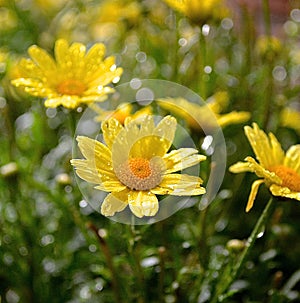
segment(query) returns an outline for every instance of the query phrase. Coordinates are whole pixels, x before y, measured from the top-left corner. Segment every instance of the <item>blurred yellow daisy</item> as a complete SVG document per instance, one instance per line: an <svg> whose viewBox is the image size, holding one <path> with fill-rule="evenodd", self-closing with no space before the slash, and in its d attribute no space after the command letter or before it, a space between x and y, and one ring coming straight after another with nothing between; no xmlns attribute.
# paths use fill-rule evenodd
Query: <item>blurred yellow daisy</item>
<svg viewBox="0 0 300 303"><path fill-rule="evenodd" d="M223 114L222 113L226 108L229 102L229 97L227 92L221 91L215 94L207 99L206 106L201 106L195 103L190 102L183 98L163 98L156 100L160 107L177 116L183 118L192 129L197 130L201 130L201 126L195 118L198 117L205 126L207 128L213 128L218 126L223 128L227 126L227 125L243 123L249 120L251 115L249 112L241 111L233 111L229 113ZM212 121L211 116L206 115L209 109L214 115L216 119Z"/></svg>
<svg viewBox="0 0 300 303"><path fill-rule="evenodd" d="M198 25L202 25L212 19L215 20L221 20L229 15L229 11L223 0L207 0L203 1L195 0L164 0L169 6L178 11L186 16L194 23Z"/></svg>
<svg viewBox="0 0 300 303"><path fill-rule="evenodd" d="M252 208L259 186L264 182L272 194L272 195L295 199L300 201L300 145L291 146L286 153L282 149L281 145L273 134L271 133L267 136L265 132L260 129L257 124L253 123L253 127L245 126L245 133L249 141L256 156L257 161L251 157L246 157L245 162L239 162L231 166L229 170L234 173L250 172L254 172L258 177L262 178L253 182L246 209L246 213Z"/></svg>
<svg viewBox="0 0 300 303"><path fill-rule="evenodd" d="M71 163L76 169L77 175L84 180L96 184L95 188L109 193L104 200L101 206L101 213L106 216L113 216L116 212L120 212L128 205L133 214L138 217L149 216L154 216L160 207L156 195L174 195L179 196L200 195L205 193L205 189L201 187L202 181L198 176L192 176L185 174L174 173L197 164L207 158L199 154L197 150L192 148L182 148L168 152L172 144L175 134L177 123L175 117L167 116L155 125L153 116L148 115L134 121L129 116L125 121L125 127L117 120L112 118L103 122L102 127L103 137L106 145L90 138L82 136L77 137L78 145L85 159L72 159Z"/></svg>
<svg viewBox="0 0 300 303"><path fill-rule="evenodd" d="M93 102L97 102L105 100L107 94L113 92L113 88L106 86L112 82L117 82L122 73L122 69L116 67L114 57L108 57L103 60L105 52L105 46L100 43L94 44L86 53L86 46L80 43L73 43L70 46L66 40L60 39L55 42L55 60L44 50L35 45L27 49L31 59L22 59L19 64L20 74L19 78L12 80L12 84L17 87L21 87L28 93L34 96L45 98L45 107L56 107L60 105L70 109L74 109L80 105Z"/></svg>
<svg viewBox="0 0 300 303"><path fill-rule="evenodd" d="M136 119L145 115L149 115L152 114L152 108L149 106L144 107L134 112L133 104L129 103L123 103L118 106L115 110L109 110L107 111L102 109L94 103L88 106L98 114L95 118L95 121L100 122L104 121L110 118L114 118L118 120L121 124L124 124L125 119L130 116L132 119Z"/></svg>
<svg viewBox="0 0 300 303"><path fill-rule="evenodd" d="M300 134L300 111L297 110L292 108L286 107L281 111L280 116L280 125L284 127L292 128L293 129L299 134Z"/></svg>

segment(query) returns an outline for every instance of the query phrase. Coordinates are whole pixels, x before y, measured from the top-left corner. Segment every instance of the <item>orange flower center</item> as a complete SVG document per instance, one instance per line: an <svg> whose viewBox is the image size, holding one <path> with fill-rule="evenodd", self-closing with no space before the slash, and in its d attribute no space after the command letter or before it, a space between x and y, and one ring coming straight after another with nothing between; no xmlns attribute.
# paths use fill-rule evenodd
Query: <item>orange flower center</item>
<svg viewBox="0 0 300 303"><path fill-rule="evenodd" d="M134 159L129 159L129 163L128 164L131 171L135 176L139 178L144 179L150 176L151 175L151 171L150 162L148 159L138 158L132 158Z"/></svg>
<svg viewBox="0 0 300 303"><path fill-rule="evenodd" d="M273 166L269 168L270 171L275 173L282 181L282 186L286 187L293 191L300 192L300 175L295 171L291 168L281 165L277 165L279 166Z"/></svg>
<svg viewBox="0 0 300 303"><path fill-rule="evenodd" d="M163 162L164 161L160 158L157 157L150 160L142 158L131 158L124 163L120 165L115 169L115 173L119 180L125 185L129 188L133 190L149 190L157 186L162 180Z"/></svg>
<svg viewBox="0 0 300 303"><path fill-rule="evenodd" d="M62 82L57 86L57 90L60 94L65 95L75 95L80 96L86 89L86 85L80 81L75 79L69 79Z"/></svg>

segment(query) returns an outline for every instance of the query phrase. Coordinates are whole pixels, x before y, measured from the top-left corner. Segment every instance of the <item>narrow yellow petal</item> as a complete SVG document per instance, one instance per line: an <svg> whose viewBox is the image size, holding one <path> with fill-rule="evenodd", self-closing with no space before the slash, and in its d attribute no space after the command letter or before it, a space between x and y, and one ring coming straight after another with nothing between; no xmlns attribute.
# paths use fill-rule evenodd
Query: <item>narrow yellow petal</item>
<svg viewBox="0 0 300 303"><path fill-rule="evenodd" d="M106 146L102 143L96 140L83 136L77 136L76 140L78 141L78 145L81 152L85 158L90 160L93 161L99 162L99 164L102 163L106 166L110 167L109 169L111 170L111 152L107 146Z"/></svg>
<svg viewBox="0 0 300 303"><path fill-rule="evenodd" d="M284 160L283 165L291 168L296 172L299 174L300 174L300 144L292 146L291 146L286 153L285 159Z"/></svg>
<svg viewBox="0 0 300 303"><path fill-rule="evenodd" d="M234 164L229 167L229 171L233 173L237 173L252 172L254 171L249 162L238 162Z"/></svg>
<svg viewBox="0 0 300 303"><path fill-rule="evenodd" d="M259 180L254 181L251 187L251 191L249 196L246 208L246 212L249 212L253 206L255 198L257 194L259 187L264 181L263 179L259 179Z"/></svg>
<svg viewBox="0 0 300 303"><path fill-rule="evenodd" d="M128 205L127 200L127 193L123 192L119 193L108 194L104 200L101 205L101 214L105 216L112 216L117 212L119 212L125 209L125 207Z"/></svg>
<svg viewBox="0 0 300 303"><path fill-rule="evenodd" d="M227 114L223 114L218 116L217 119L218 123L221 128L223 128L228 125L235 124L243 123L249 120L251 116L252 115L248 112L241 111L241 112L234 111Z"/></svg>
<svg viewBox="0 0 300 303"><path fill-rule="evenodd" d="M205 188L201 187L202 179L198 177L184 174L168 174L163 177L163 179L159 185L150 191L155 194L166 195L166 194L179 196L200 195L205 193Z"/></svg>
<svg viewBox="0 0 300 303"><path fill-rule="evenodd" d="M274 183L281 184L282 182L282 180L273 172L271 172L263 167L263 166L259 164L251 157L246 157L246 159L245 159L249 164L249 166L256 175L263 178L270 183Z"/></svg>
<svg viewBox="0 0 300 303"><path fill-rule="evenodd" d="M111 149L118 135L123 128L123 127L119 121L116 119L112 118L102 122L101 127L103 134L103 138L109 149Z"/></svg>
<svg viewBox="0 0 300 303"><path fill-rule="evenodd" d="M102 182L101 185L99 185L95 186L96 189L109 192L120 192L126 189L126 186L119 181L120 180L114 179L116 180L110 180Z"/></svg>
<svg viewBox="0 0 300 303"><path fill-rule="evenodd" d="M198 150L191 148L179 148L181 149L171 151L170 153L166 154L163 158L166 164L166 169L165 173L167 174L185 169L186 168L193 166L206 159L206 156L198 154Z"/></svg>
<svg viewBox="0 0 300 303"><path fill-rule="evenodd" d="M47 79L50 75L54 76L57 69L56 68L56 64L52 57L44 50L35 45L32 45L28 50L29 55L32 59L45 74L47 77ZM49 78L50 81L53 81L53 79Z"/></svg>
<svg viewBox="0 0 300 303"><path fill-rule="evenodd" d="M276 184L272 184L269 189L270 189L271 193L275 196L279 196L287 198L294 199L300 201L300 192L295 192L290 190L289 188L281 186Z"/></svg>

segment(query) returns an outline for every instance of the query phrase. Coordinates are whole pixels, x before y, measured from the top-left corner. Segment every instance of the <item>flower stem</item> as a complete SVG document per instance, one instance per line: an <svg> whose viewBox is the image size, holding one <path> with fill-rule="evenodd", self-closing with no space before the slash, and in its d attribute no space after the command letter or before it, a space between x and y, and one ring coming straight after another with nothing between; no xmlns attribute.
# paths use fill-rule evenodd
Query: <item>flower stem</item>
<svg viewBox="0 0 300 303"><path fill-rule="evenodd" d="M93 223L89 223L89 227L95 234L96 235L103 253L105 257L107 265L110 271L111 275L113 292L116 302L122 302L122 297L120 293L120 290L117 273L114 266L113 262L113 258L107 243L106 241L99 232L97 228Z"/></svg>
<svg viewBox="0 0 300 303"><path fill-rule="evenodd" d="M222 298L226 298L228 290L232 283L234 282L241 272L246 261L248 257L251 252L255 242L262 230L274 209L273 197L271 197L262 213L257 222L255 226L247 240L245 246L245 248L237 262L233 268L229 276L227 276L221 284L222 284L221 288L217 291L215 295L210 302L212 303L221 302Z"/></svg>

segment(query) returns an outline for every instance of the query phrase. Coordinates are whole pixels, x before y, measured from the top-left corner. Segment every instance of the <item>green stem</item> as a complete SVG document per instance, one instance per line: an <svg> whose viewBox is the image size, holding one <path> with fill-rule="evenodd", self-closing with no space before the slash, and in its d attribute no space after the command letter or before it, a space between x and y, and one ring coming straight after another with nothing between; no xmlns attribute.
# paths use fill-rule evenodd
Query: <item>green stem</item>
<svg viewBox="0 0 300 303"><path fill-rule="evenodd" d="M206 64L207 58L207 53L206 38L202 33L202 31L200 27L199 40L199 47L200 51L198 55L196 56L200 56L199 65L199 71L197 67L196 66L196 70L200 77L200 95L205 101L207 97L207 92L204 70Z"/></svg>
<svg viewBox="0 0 300 303"><path fill-rule="evenodd" d="M221 295L223 298L227 296L226 295L230 286L237 278L241 272L248 257L251 252L255 242L262 230L274 209L274 201L273 197L271 197L262 213L257 222L249 237L246 242L244 251L242 253L236 264L233 268L230 275L227 280L223 281L220 291L217 291L215 295L209 303L214 303L221 302Z"/></svg>
<svg viewBox="0 0 300 303"><path fill-rule="evenodd" d="M248 257L255 242L267 221L273 211L274 207L273 201L273 197L271 197L262 213L257 222L251 234L247 240L245 249L240 257L240 258L233 270L231 277L233 282L235 279L240 273L242 269L244 264Z"/></svg>
<svg viewBox="0 0 300 303"><path fill-rule="evenodd" d="M89 223L89 227L95 234L96 235L103 253L105 257L107 265L110 271L112 279L112 284L113 292L116 302L122 302L122 296L121 296L119 284L116 271L113 262L113 258L108 245L106 241L99 232L97 228L93 223Z"/></svg>
<svg viewBox="0 0 300 303"><path fill-rule="evenodd" d="M262 0L262 4L264 20L265 32L267 36L271 36L271 24L270 11L269 0Z"/></svg>

